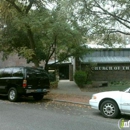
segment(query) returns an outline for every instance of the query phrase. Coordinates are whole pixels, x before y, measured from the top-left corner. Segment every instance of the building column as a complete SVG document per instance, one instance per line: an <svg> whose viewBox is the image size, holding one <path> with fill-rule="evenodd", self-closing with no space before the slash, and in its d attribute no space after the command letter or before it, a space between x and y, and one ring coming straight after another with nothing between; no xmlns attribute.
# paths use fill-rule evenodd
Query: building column
<svg viewBox="0 0 130 130"><path fill-rule="evenodd" d="M69 80L72 81L73 81L73 65L71 64L69 64Z"/></svg>

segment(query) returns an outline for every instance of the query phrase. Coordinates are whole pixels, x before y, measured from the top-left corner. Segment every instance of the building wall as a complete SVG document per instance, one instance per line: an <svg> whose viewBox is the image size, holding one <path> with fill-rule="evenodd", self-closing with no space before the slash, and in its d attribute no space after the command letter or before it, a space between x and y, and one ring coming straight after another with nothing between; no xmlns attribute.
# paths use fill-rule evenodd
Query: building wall
<svg viewBox="0 0 130 130"><path fill-rule="evenodd" d="M14 54L13 56L13 54L8 57L8 59L4 60L2 60L2 54L0 54L0 68L4 67L13 66L28 66L32 67L35 65L33 63L29 63L29 64L25 61L27 60L23 58L19 58L17 54ZM44 63L42 63L39 65L44 67Z"/></svg>
<svg viewBox="0 0 130 130"><path fill-rule="evenodd" d="M99 64L94 67L90 68L92 69L92 73L91 80L98 81L130 81L130 64L128 63L123 64L117 63L119 64ZM84 71L86 68L87 63L86 65L84 64L81 65L81 66Z"/></svg>

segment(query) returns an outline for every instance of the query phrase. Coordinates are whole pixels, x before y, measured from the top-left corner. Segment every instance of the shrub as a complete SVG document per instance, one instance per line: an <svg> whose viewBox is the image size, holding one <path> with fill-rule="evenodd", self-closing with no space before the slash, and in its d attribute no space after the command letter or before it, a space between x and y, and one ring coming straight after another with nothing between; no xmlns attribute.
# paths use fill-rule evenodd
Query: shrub
<svg viewBox="0 0 130 130"><path fill-rule="evenodd" d="M86 82L87 76L86 72L79 70L81 71L76 71L74 75L74 79L76 84L80 87L83 87L84 86Z"/></svg>
<svg viewBox="0 0 130 130"><path fill-rule="evenodd" d="M58 81L53 81L55 82L51 82L50 85L51 89L57 89L58 87Z"/></svg>
<svg viewBox="0 0 130 130"><path fill-rule="evenodd" d="M49 74L49 78L51 82L57 81L56 80L56 78L55 73L51 73L51 71Z"/></svg>

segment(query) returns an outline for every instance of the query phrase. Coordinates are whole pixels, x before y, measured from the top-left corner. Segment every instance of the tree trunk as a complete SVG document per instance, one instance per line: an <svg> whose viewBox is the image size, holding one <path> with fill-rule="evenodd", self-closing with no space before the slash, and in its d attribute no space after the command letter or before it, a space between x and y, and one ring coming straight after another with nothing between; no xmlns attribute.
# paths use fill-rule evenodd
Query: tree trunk
<svg viewBox="0 0 130 130"><path fill-rule="evenodd" d="M44 69L48 72L49 67L48 66L48 62L45 63L45 68Z"/></svg>
<svg viewBox="0 0 130 130"><path fill-rule="evenodd" d="M35 66L35 67L39 67L39 63L35 62L33 62Z"/></svg>
<svg viewBox="0 0 130 130"><path fill-rule="evenodd" d="M32 62L34 63L35 67L39 67L39 61L36 56L33 56Z"/></svg>

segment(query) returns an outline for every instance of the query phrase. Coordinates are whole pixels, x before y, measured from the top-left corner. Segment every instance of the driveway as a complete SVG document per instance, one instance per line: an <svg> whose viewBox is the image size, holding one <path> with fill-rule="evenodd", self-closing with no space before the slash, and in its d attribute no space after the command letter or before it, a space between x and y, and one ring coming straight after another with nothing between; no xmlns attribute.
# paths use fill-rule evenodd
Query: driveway
<svg viewBox="0 0 130 130"><path fill-rule="evenodd" d="M72 102L73 103L84 104L88 105L89 100L91 97L93 93L94 92L85 92L81 91L79 87L78 87L74 81L64 80L60 80L58 86L58 88L56 89L52 89L50 93L49 94L45 96L45 98L52 99L56 101Z"/></svg>

